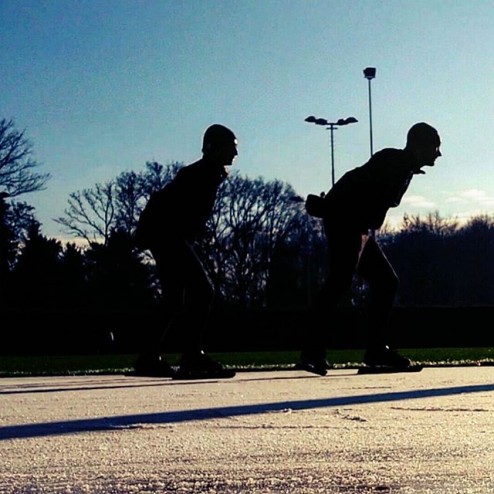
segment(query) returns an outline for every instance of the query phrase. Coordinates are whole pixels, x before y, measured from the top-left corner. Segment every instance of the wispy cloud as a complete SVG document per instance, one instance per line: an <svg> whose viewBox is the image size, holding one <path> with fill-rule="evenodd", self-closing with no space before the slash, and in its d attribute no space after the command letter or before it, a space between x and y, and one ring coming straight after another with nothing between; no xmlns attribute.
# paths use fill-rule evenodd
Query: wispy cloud
<svg viewBox="0 0 494 494"><path fill-rule="evenodd" d="M478 189L468 189L459 193L446 198L445 202L448 203L465 204L469 204L473 206L480 206L484 208L494 208L494 196L487 193L486 191Z"/></svg>
<svg viewBox="0 0 494 494"><path fill-rule="evenodd" d="M436 203L428 199L423 196L417 195L411 195L403 197L402 204L405 206L409 206L415 208L422 208L433 209L437 207Z"/></svg>

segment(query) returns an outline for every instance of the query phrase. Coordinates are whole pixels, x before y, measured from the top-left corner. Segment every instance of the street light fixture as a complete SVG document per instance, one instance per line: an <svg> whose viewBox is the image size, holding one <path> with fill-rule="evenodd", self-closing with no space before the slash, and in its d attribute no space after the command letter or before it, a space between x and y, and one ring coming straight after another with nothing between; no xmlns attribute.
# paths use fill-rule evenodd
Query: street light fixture
<svg viewBox="0 0 494 494"><path fill-rule="evenodd" d="M332 181L332 185L336 184L335 183L335 178L334 155L334 130L338 127L358 122L357 118L351 117L344 119L341 118L335 122L329 122L323 118L317 118L313 116L308 116L305 120L306 122L313 123L317 125L324 125L330 131L331 143L331 163Z"/></svg>
<svg viewBox="0 0 494 494"><path fill-rule="evenodd" d="M375 78L376 74L376 68L372 67L368 67L363 70L364 76L368 81L368 87L369 109L369 113L370 135L370 155L373 156L373 144L372 121L372 111L371 88L371 80Z"/></svg>

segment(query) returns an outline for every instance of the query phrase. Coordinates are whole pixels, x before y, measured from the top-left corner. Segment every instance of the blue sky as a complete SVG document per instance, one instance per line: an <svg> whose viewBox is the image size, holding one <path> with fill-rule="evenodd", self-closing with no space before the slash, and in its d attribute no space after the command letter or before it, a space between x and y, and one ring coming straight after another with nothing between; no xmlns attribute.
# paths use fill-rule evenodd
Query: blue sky
<svg viewBox="0 0 494 494"><path fill-rule="evenodd" d="M191 162L200 157L202 131L212 123L222 123L233 129L239 139L239 155L234 166L242 175L287 181L300 196L328 190L331 184L330 133L324 128L303 121L310 114L333 121L353 115L359 122L335 130L335 178L366 161L370 154L368 82L363 75L364 67L377 67L376 78L371 82L374 152L384 147L404 147L407 129L416 121L427 121L441 132L443 155L432 169L414 179L401 205L388 214L391 224L406 214L424 214L437 211L444 218L467 218L473 214L494 214L493 140L490 135L494 126L494 77L492 51L494 44L494 6L491 0L264 0L0 0L0 65L1 69L0 118L12 118L32 141L35 159L42 164L39 170L53 175L45 191L19 197L35 207L45 235L56 237L64 235L53 219L62 215L70 193L110 180L125 170L143 171L146 161L156 160L164 164L174 161Z"/></svg>

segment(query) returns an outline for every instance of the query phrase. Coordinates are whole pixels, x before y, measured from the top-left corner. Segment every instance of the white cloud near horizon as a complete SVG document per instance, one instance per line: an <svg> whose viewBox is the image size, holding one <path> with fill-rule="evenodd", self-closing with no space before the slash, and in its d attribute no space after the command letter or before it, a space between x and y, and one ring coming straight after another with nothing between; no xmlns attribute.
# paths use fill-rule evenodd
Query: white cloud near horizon
<svg viewBox="0 0 494 494"><path fill-rule="evenodd" d="M459 193L449 197L444 201L447 203L468 203L476 205L480 205L485 207L494 208L494 196L490 195L485 191L480 189L467 189Z"/></svg>
<svg viewBox="0 0 494 494"><path fill-rule="evenodd" d="M436 203L430 200L423 196L419 195L411 195L405 196L402 200L402 204L405 206L410 206L416 208L424 208L433 209L437 207Z"/></svg>

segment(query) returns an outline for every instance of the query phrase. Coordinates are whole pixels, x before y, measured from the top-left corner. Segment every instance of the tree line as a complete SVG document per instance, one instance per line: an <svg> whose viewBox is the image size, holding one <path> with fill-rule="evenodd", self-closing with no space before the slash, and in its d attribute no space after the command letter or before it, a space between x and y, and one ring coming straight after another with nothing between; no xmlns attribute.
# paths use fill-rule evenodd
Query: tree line
<svg viewBox="0 0 494 494"><path fill-rule="evenodd" d="M45 236L32 206L18 200L19 196L44 190L50 176L39 172L37 163L32 158L32 145L11 119L0 121L0 300L4 310L71 312L111 311L120 312L153 310L160 302L160 289L149 252L141 252L134 247L132 236L140 214L151 194L169 181L184 163L174 162L164 165L157 162L146 162L143 171L127 171L106 182L70 194L64 212L56 221L73 242L64 243ZM320 220L307 216L302 199L291 185L279 180L266 181L261 177L251 179L234 170L221 186L213 214L208 222L206 234L200 241L199 250L217 290L219 305L234 308L283 308L306 307L324 279L325 240ZM492 247L494 243L494 218L486 215L475 217L462 226L455 220L441 218L437 212L424 217L405 215L399 230L382 229L377 234L401 281L397 306L455 306L492 305L494 300ZM366 302L366 286L357 279L346 303L357 308Z"/></svg>

